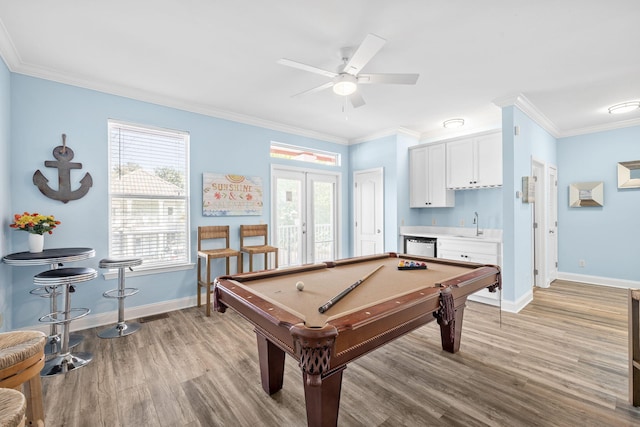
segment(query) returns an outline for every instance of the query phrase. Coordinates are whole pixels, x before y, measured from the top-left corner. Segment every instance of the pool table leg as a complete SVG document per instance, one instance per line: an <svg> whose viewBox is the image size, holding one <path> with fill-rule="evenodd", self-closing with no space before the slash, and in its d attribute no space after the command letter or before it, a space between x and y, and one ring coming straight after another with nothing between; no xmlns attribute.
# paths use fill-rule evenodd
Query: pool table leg
<svg viewBox="0 0 640 427"><path fill-rule="evenodd" d="M285 362L285 352L274 344L258 331L256 331L260 369L261 379L263 389L270 395L282 389L283 383L284 368Z"/></svg>
<svg viewBox="0 0 640 427"><path fill-rule="evenodd" d="M303 381L304 387L308 427L318 427L337 426L340 401L342 374L346 366L341 366L323 377L320 385L312 385L307 376L309 375L303 371Z"/></svg>
<svg viewBox="0 0 640 427"><path fill-rule="evenodd" d="M442 317L438 318L438 322L440 326L442 347L446 352L455 353L459 350L460 346L462 328L464 309L466 305L466 299L465 297L461 304L455 307L455 312L452 320L447 322L443 321Z"/></svg>

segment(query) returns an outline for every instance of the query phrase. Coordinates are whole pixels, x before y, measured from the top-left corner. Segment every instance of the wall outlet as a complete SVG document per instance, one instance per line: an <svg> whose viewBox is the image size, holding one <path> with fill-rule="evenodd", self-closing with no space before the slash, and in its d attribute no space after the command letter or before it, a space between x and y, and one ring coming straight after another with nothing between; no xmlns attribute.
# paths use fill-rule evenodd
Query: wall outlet
<svg viewBox="0 0 640 427"><path fill-rule="evenodd" d="M405 225L405 221L403 218L401 221L401 226L404 226Z"/></svg>
<svg viewBox="0 0 640 427"><path fill-rule="evenodd" d="M465 224L464 219L461 219L459 225L460 223L460 227L464 227Z"/></svg>
<svg viewBox="0 0 640 427"><path fill-rule="evenodd" d="M431 225L434 226L437 224L437 220L434 218L432 218L432 222Z"/></svg>
<svg viewBox="0 0 640 427"><path fill-rule="evenodd" d="M585 260L581 259L579 261L579 267L583 268L587 265L586 264Z"/></svg>

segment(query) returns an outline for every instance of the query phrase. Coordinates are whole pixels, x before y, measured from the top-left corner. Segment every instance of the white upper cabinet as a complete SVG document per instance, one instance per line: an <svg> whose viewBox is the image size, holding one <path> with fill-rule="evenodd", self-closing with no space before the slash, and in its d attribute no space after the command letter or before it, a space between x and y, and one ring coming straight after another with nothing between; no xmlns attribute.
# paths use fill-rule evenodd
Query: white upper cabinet
<svg viewBox="0 0 640 427"><path fill-rule="evenodd" d="M446 188L446 151L445 144L434 144L409 149L410 167L409 173L410 179L410 207L453 207L455 203L455 196L454 192Z"/></svg>
<svg viewBox="0 0 640 427"><path fill-rule="evenodd" d="M446 143L447 175L446 187L450 189L461 189L491 187L497 187L502 186L502 140L501 133L497 132L464 138Z"/></svg>

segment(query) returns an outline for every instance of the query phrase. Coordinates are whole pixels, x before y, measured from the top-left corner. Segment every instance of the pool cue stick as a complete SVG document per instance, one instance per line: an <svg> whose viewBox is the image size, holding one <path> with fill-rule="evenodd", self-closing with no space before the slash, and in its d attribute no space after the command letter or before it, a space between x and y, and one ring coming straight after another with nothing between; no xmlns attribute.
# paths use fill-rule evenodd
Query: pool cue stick
<svg viewBox="0 0 640 427"><path fill-rule="evenodd" d="M337 295L329 300L329 301L317 309L321 313L325 312L341 299L358 286L375 273L381 268L384 267L384 263L372 271L342 291Z"/></svg>

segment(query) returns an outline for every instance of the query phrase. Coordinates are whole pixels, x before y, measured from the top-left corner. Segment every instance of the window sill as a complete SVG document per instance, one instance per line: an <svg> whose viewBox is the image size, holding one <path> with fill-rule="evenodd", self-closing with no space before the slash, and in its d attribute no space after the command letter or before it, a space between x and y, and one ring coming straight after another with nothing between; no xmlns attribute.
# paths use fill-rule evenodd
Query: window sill
<svg viewBox="0 0 640 427"><path fill-rule="evenodd" d="M188 264L183 264L170 266L160 267L155 267L146 269L142 268L137 268L132 271L125 268L125 276L130 277L158 274L173 272L178 271L187 270L195 268L195 263L190 263ZM105 281L106 280L114 279L118 278L118 269L111 269L106 272L102 274Z"/></svg>

